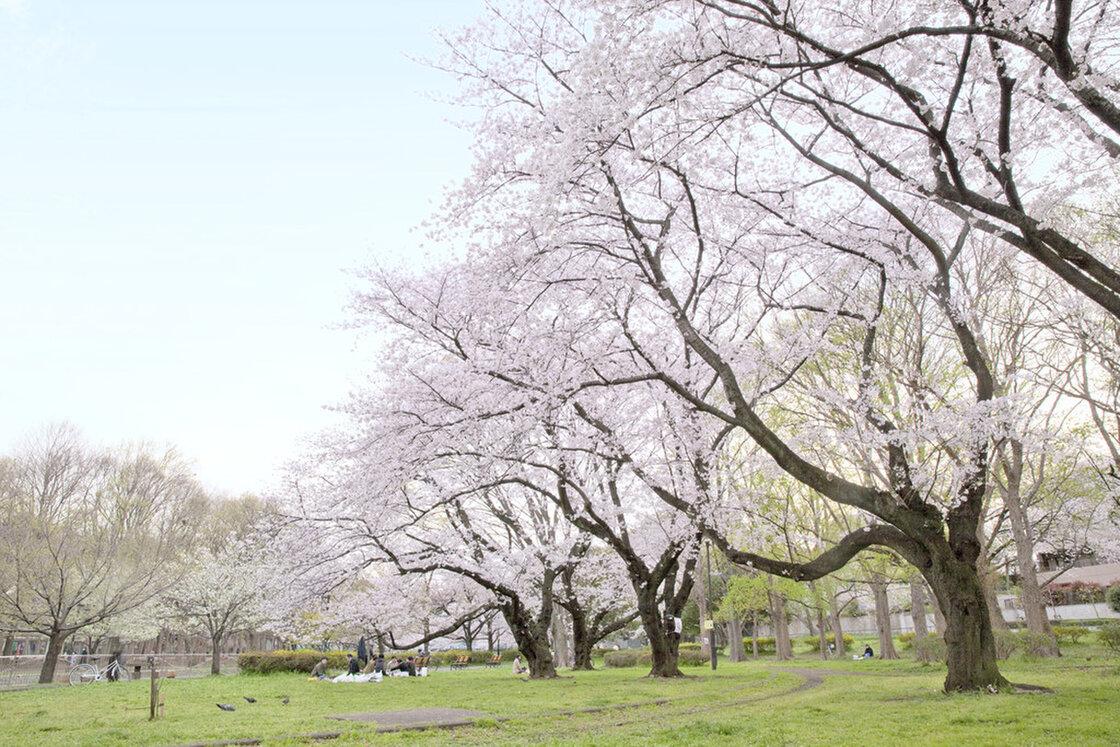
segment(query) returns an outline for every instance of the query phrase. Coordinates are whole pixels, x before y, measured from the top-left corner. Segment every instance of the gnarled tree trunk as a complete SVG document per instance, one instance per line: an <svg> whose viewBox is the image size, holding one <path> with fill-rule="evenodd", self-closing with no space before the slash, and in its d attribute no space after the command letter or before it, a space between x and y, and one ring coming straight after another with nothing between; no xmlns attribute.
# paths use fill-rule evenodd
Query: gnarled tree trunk
<svg viewBox="0 0 1120 747"><path fill-rule="evenodd" d="M982 587L974 561L957 559L952 553L938 552L933 555L930 567L923 572L944 615L948 671L945 684L946 691L967 691L985 688L1002 688L1008 686L998 669L994 638Z"/></svg>
<svg viewBox="0 0 1120 747"><path fill-rule="evenodd" d="M531 679L556 678L556 672L549 643L548 630L552 615L548 615L549 621L532 619L525 609L515 601L509 601L501 605L502 614L513 635L519 651L525 658Z"/></svg>

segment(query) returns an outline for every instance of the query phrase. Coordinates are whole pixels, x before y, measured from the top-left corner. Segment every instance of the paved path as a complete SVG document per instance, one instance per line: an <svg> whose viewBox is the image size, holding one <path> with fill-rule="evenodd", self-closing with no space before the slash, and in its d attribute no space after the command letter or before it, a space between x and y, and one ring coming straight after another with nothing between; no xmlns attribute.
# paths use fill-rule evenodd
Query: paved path
<svg viewBox="0 0 1120 747"><path fill-rule="evenodd" d="M470 725L478 718L487 716L484 712L451 708L419 708L395 711L361 712L335 715L329 717L338 720L376 723L376 732L390 732L431 728L447 728Z"/></svg>

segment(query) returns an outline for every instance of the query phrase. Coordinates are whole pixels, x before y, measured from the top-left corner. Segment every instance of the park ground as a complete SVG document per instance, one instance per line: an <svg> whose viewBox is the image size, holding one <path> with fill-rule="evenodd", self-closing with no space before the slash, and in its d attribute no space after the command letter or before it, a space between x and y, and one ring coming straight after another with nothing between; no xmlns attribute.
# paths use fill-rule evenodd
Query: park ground
<svg viewBox="0 0 1120 747"><path fill-rule="evenodd" d="M946 695L939 691L945 668L911 661L824 661L805 654L786 664L765 660L720 664L717 672L689 667L685 680L652 681L638 668L569 673L553 681L529 681L512 676L507 668L439 671L427 678L391 678L379 684L348 685L309 681L303 674L247 675L164 681L165 718L147 722L148 681L52 687L0 694L0 745L53 745L182 744L261 737L265 744L297 744L313 733L339 733L338 738L321 744L581 744L614 745L653 744L870 745L899 743L941 745L1120 745L1120 662L1092 644L1067 646L1064 658L1047 660L1013 658L1002 665L1010 681L1050 688L1050 693ZM487 714L470 727L378 734L376 724L330 719L335 714L413 709L427 707L472 709ZM236 704L234 713L218 710L217 702Z"/></svg>

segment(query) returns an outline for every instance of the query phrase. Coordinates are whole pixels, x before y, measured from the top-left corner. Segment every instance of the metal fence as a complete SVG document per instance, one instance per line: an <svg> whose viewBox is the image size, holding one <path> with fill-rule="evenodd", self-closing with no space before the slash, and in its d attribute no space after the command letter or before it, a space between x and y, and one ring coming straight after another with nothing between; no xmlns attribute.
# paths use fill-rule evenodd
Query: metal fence
<svg viewBox="0 0 1120 747"><path fill-rule="evenodd" d="M39 676L45 656L41 655L25 655L21 656L0 656L0 690L16 689L38 685ZM160 672L164 676L179 678L189 678L209 675L211 670L211 653L185 654L171 653L154 655ZM54 684L64 684L69 682L69 673L75 666L85 663L92 664L100 670L108 666L111 658L109 654L92 655L66 655L59 658L54 677ZM121 656L122 665L134 679L140 676L148 676L147 654L125 654ZM223 675L238 673L237 654L221 654L220 659L220 668Z"/></svg>

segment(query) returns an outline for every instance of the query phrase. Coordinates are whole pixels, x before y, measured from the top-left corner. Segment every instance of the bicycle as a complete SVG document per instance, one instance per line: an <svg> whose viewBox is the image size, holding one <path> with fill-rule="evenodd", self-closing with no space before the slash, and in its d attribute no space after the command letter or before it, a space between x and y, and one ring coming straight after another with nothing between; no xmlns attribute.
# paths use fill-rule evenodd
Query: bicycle
<svg viewBox="0 0 1120 747"><path fill-rule="evenodd" d="M75 665L69 672L69 682L71 686L103 681L131 681L131 676L127 669L114 659L105 668L101 669L94 665L88 663Z"/></svg>

